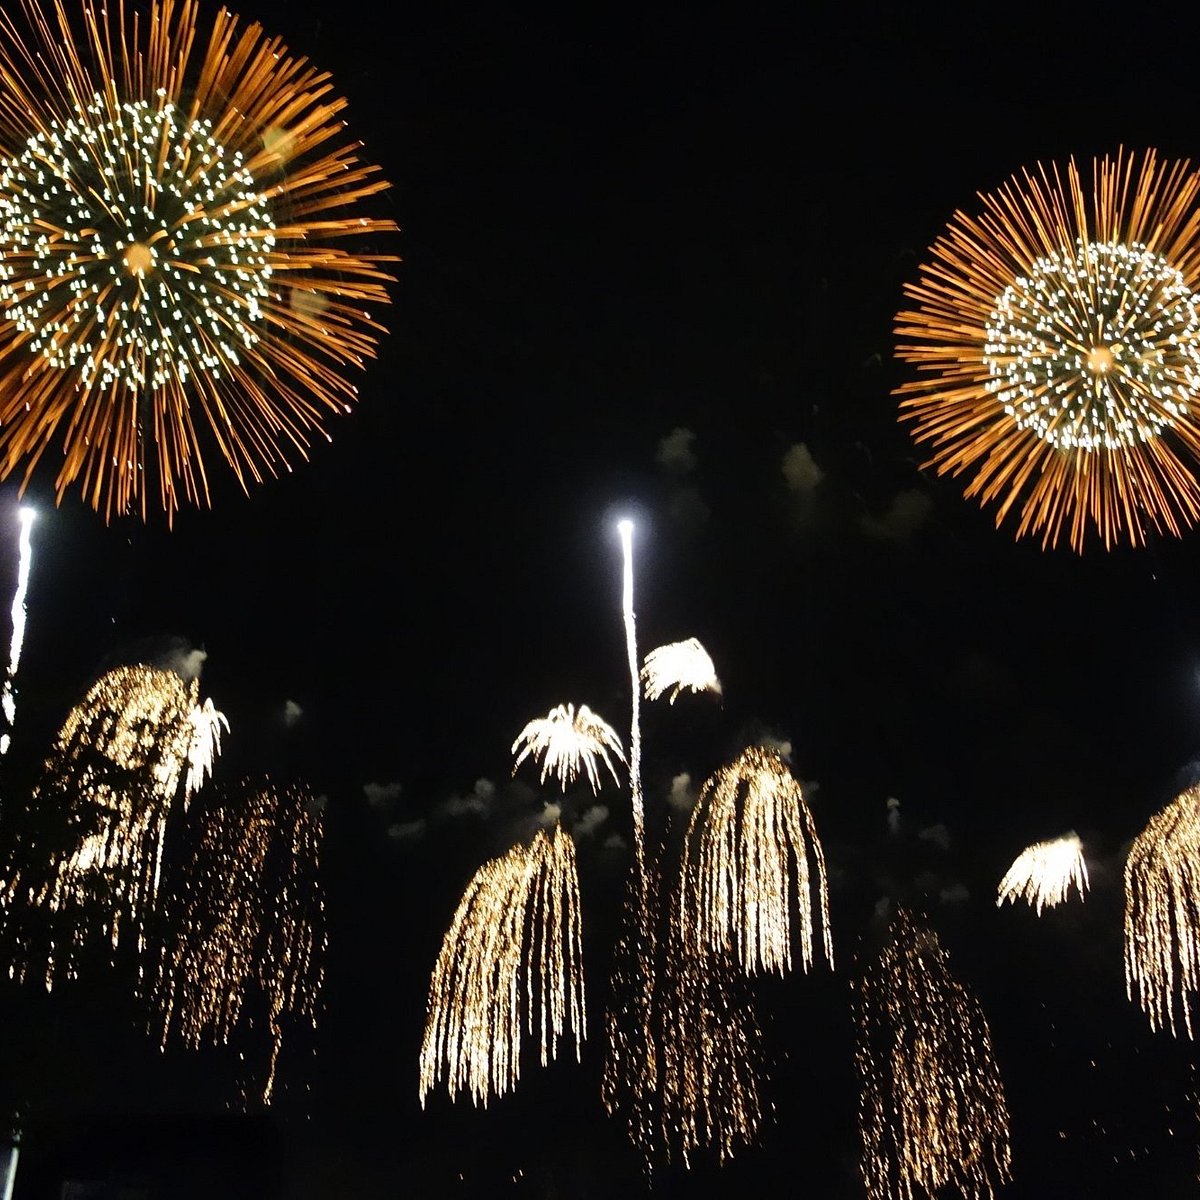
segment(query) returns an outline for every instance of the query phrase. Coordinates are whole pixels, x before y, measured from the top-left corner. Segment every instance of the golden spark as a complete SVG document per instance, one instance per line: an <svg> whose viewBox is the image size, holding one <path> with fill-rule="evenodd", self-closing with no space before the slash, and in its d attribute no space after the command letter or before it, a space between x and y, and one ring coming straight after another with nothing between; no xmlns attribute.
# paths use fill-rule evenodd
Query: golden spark
<svg viewBox="0 0 1200 1200"><path fill-rule="evenodd" d="M519 734L511 749L516 756L513 769L514 774L524 760L530 757L541 764L541 782L551 773L557 776L563 789L584 770L594 790L598 791L601 785L597 759L601 760L619 785L619 780L609 752L624 764L625 760L620 739L614 729L584 704L576 711L574 704L558 705L545 717L531 720Z"/></svg>
<svg viewBox="0 0 1200 1200"><path fill-rule="evenodd" d="M57 498L78 481L88 502L106 515L146 510L152 490L170 517L182 502L208 504L207 460L220 456L244 489L303 457L331 413L348 411L357 391L343 373L372 356L382 328L368 310L387 301L388 257L361 252L346 242L394 230L394 222L358 215L359 202L388 188L348 141L329 75L222 8L206 37L198 33L196 0L152 0L147 15L81 0L81 34L58 2L51 19L34 0L24 0L28 39L7 14L0 18L0 478L23 468L25 482L47 450L59 455Z"/></svg>
<svg viewBox="0 0 1200 1200"><path fill-rule="evenodd" d="M420 1066L421 1105L436 1086L444 1081L453 1100L466 1089L475 1103L486 1106L491 1095L500 1096L516 1088L519 1077L523 1030L539 1036L541 1065L557 1057L559 1041L571 1030L578 1059L586 1025L579 896L574 843L558 826L549 835L540 830L529 847L518 846L482 866L469 883L445 937L431 978Z"/></svg>
<svg viewBox="0 0 1200 1200"><path fill-rule="evenodd" d="M793 912L798 927L802 967L806 971L813 965L814 913L822 928L822 946L826 959L833 964L824 855L810 810L798 785L777 752L753 746L705 782L690 820L684 850L684 886L689 898L681 913L689 943L694 949L731 953L749 973L792 969Z"/></svg>
<svg viewBox="0 0 1200 1200"><path fill-rule="evenodd" d="M1200 519L1200 429L1196 395L1200 382L1200 177L1187 162L1163 163L1149 150L1140 158L1123 152L1091 162L1089 185L1076 161L1025 171L980 200L983 212L975 218L957 211L906 295L919 306L896 316L897 355L921 374L898 389L904 419L912 422L915 441L932 444L930 463L941 474L972 474L965 494L995 507L998 527L1010 511L1019 515L1016 535L1040 535L1043 546L1053 546L1064 532L1077 552L1094 532L1105 544L1145 542L1145 525L1177 535Z"/></svg>
<svg viewBox="0 0 1200 1200"><path fill-rule="evenodd" d="M238 1026L252 1025L259 1008L272 1042L259 1096L265 1105L271 1102L286 1025L297 1020L315 1026L323 978L326 940L320 866L324 822L309 790L299 787L277 787L266 781L242 784L233 794L210 797L190 811L182 839L189 851L177 874L169 875L163 907L165 939L149 998L154 1012L151 1022L164 1049L174 1036L190 1049L227 1043Z"/></svg>
<svg viewBox="0 0 1200 1200"><path fill-rule="evenodd" d="M997 907L1007 900L1015 903L1019 897L1035 908L1039 917L1044 907L1053 908L1068 899L1072 888L1084 899L1089 885L1080 839L1073 832L1060 838L1036 843L1028 847L1017 857L999 885Z"/></svg>
<svg viewBox="0 0 1200 1200"><path fill-rule="evenodd" d="M11 609L11 621L12 629L8 665L0 698L0 707L6 723L5 732L0 737L0 756L6 754L11 743L11 733L16 717L16 678L23 646L27 617L26 599L31 566L31 528L35 514L32 508L23 505L18 512L20 531L18 543L19 555L17 583Z"/></svg>
<svg viewBox="0 0 1200 1200"><path fill-rule="evenodd" d="M1154 816L1133 843L1125 865L1125 971L1128 997L1141 1005L1154 1030L1168 1028L1177 1035L1180 1020L1188 1038L1194 1038L1193 1009L1200 986L1200 785L1195 785Z"/></svg>
<svg viewBox="0 0 1200 1200"><path fill-rule="evenodd" d="M669 703L673 704L681 691L721 693L721 687L711 658L701 643L694 637L683 641L661 646L647 653L641 672L641 677L646 699L653 701L670 691Z"/></svg>
<svg viewBox="0 0 1200 1200"><path fill-rule="evenodd" d="M933 1196L948 1187L973 1200L991 1197L1011 1176L1009 1121L1004 1088L994 1057L988 1024L979 1003L950 972L947 956L935 933L902 909L893 921L890 941L856 986L858 1029L856 1060L861 1080L859 1112L862 1143L861 1171L870 1200L913 1200L918 1196Z"/></svg>

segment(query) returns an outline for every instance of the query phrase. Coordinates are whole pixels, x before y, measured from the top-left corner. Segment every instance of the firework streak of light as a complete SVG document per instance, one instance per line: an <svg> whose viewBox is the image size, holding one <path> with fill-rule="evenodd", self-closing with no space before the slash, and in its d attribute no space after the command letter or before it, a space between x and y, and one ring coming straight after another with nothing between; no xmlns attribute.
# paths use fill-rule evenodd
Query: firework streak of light
<svg viewBox="0 0 1200 1200"><path fill-rule="evenodd" d="M705 691L720 695L722 690L711 658L701 643L695 637L684 641L660 646L647 654L642 667L641 678L646 700L654 701L669 691L669 703L673 705L682 690L688 690L695 693Z"/></svg>
<svg viewBox="0 0 1200 1200"><path fill-rule="evenodd" d="M1073 832L1060 838L1036 843L1022 851L1003 878L998 889L997 908L1007 900L1015 903L1020 897L1034 907L1040 917L1043 908L1051 908L1065 902L1073 887L1082 899L1086 894L1089 884L1080 838Z"/></svg>
<svg viewBox="0 0 1200 1200"><path fill-rule="evenodd" d="M947 957L935 933L902 909L893 921L890 941L855 986L858 1029L856 1059L861 1079L860 1114L863 1177L870 1200L913 1200L951 1187L970 1200L989 1198L1011 1177L1009 1122L1004 1089L994 1058L988 1025L979 1003L950 973Z"/></svg>
<svg viewBox="0 0 1200 1200"><path fill-rule="evenodd" d="M833 965L825 860L813 819L800 787L776 752L753 746L705 782L691 817L684 849L684 885L689 899L682 912L686 938L695 949L731 953L747 972L791 970L794 910L798 921L802 968L809 971L814 959L814 899L826 960Z"/></svg>
<svg viewBox="0 0 1200 1200"><path fill-rule="evenodd" d="M1185 791L1171 804L1156 814L1133 842L1125 865L1125 969L1128 997L1141 1005L1154 1030L1168 1028L1177 1035L1180 1020L1188 1038L1194 1037L1193 1009L1200 986L1200 784Z"/></svg>
<svg viewBox="0 0 1200 1200"><path fill-rule="evenodd" d="M586 1029L581 920L574 842L557 826L550 834L539 830L529 847L518 846L482 866L470 881L447 932L430 981L426 1023L420 1059L420 1096L422 1104L439 1083L445 1082L452 1100L466 1090L478 1106L515 1089L519 1078L523 1030L539 1036L541 1065L558 1056L558 1042L571 1030L578 1060Z"/></svg>
<svg viewBox="0 0 1200 1200"><path fill-rule="evenodd" d="M230 795L211 791L189 812L183 839L188 851L177 870L168 872L162 909L163 946L148 998L154 1014L150 1022L164 1049L174 1037L193 1051L205 1043L226 1044L240 1025L253 1025L254 1007L262 1004L272 1047L257 1097L267 1105L272 1100L286 1025L294 1020L316 1025L327 943L320 866L324 820L307 788L246 781Z"/></svg>
<svg viewBox="0 0 1200 1200"><path fill-rule="evenodd" d="M16 679L25 633L27 617L26 599L31 567L31 528L35 515L33 508L22 506L19 511L20 532L19 537L19 560L17 584L11 610L12 632L8 664L2 691L0 695L0 707L6 723L6 730L0 737L0 756L6 754L11 743L11 733L16 717Z"/></svg>
<svg viewBox="0 0 1200 1200"><path fill-rule="evenodd" d="M564 791L568 783L576 780L582 766L594 791L599 792L601 781L596 759L601 759L618 785L619 779L610 757L610 753L624 764L625 759L619 736L611 726L585 705L576 710L573 704L558 705L544 718L535 718L524 727L510 750L516 756L513 767L513 775L528 756L541 764L541 783L550 773L556 775Z"/></svg>

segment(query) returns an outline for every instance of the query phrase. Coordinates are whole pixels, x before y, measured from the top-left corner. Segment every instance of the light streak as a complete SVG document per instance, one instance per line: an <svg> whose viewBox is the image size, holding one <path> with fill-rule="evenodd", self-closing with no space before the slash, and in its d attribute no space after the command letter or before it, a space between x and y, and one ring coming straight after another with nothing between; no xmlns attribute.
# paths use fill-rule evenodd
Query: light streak
<svg viewBox="0 0 1200 1200"><path fill-rule="evenodd" d="M190 716L192 731L187 754L188 766L184 790L185 803L200 789L206 779L212 774L215 761L221 750L221 730L229 731L229 723L224 714L216 710L210 697L204 703L193 710Z"/></svg>
<svg viewBox="0 0 1200 1200"><path fill-rule="evenodd" d="M617 523L623 554L622 610L626 637L628 667L631 680L631 720L629 773L635 849L635 868L641 892L646 892L646 874L644 812L641 777L640 692L634 606L634 587L632 542L634 526L632 520L624 519Z"/></svg>
<svg viewBox="0 0 1200 1200"><path fill-rule="evenodd" d="M7 670L0 698L0 707L6 723L6 730L0 737L0 756L6 754L11 744L11 734L16 718L16 680L23 644L27 620L26 600L31 567L31 528L36 512L28 506L22 506L18 513L20 528L18 577L11 610L12 632Z"/></svg>
<svg viewBox="0 0 1200 1200"><path fill-rule="evenodd" d="M610 753L624 764L625 759L619 736L605 721L584 704L577 711L572 703L558 706L543 718L535 718L526 725L513 743L511 751L515 756L513 774L528 757L541 764L541 782L551 773L557 776L564 792L568 783L574 781L582 768L596 793L601 785L597 758L607 767L615 782L620 782L610 757Z"/></svg>
<svg viewBox="0 0 1200 1200"><path fill-rule="evenodd" d="M654 701L669 691L669 703L673 705L682 690L694 692L708 691L719 695L722 689L711 658L701 643L695 638L660 646L647 654L640 674L646 700Z"/></svg>
<svg viewBox="0 0 1200 1200"><path fill-rule="evenodd" d="M1060 838L1036 843L1022 851L1003 878L998 889L997 908L1006 900L1015 903L1019 897L1034 907L1040 917L1043 908L1054 908L1069 898L1072 888L1083 898L1088 890L1088 877L1080 840L1076 834L1071 833Z"/></svg>

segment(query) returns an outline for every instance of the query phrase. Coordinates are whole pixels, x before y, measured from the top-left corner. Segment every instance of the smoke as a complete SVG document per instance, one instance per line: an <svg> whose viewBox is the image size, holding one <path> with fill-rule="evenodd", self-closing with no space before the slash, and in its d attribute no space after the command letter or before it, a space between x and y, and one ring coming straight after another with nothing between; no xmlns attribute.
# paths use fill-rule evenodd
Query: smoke
<svg viewBox="0 0 1200 1200"><path fill-rule="evenodd" d="M480 778L475 781L471 792L465 795L454 794L437 806L434 814L440 819L455 819L467 816L473 816L485 818L490 816L496 800L496 785L488 778Z"/></svg>
<svg viewBox="0 0 1200 1200"><path fill-rule="evenodd" d="M388 835L393 841L405 843L418 840L424 836L427 828L427 821L421 818L412 821L395 823L390 825L387 831Z"/></svg>
<svg viewBox="0 0 1200 1200"><path fill-rule="evenodd" d="M917 838L936 847L944 853L949 853L951 846L951 839L949 831L946 825L940 822L919 831Z"/></svg>
<svg viewBox="0 0 1200 1200"><path fill-rule="evenodd" d="M174 671L187 684L199 679L208 654L204 649L193 647L183 638L172 638L153 664L163 669Z"/></svg>
<svg viewBox="0 0 1200 1200"><path fill-rule="evenodd" d="M928 495L917 489L902 491L894 496L885 514L881 518L866 514L860 518L860 528L869 536L897 544L907 543L915 532L924 525L932 511L933 505Z"/></svg>
<svg viewBox="0 0 1200 1200"><path fill-rule="evenodd" d="M954 904L965 903L970 897L970 893L966 886L960 882L956 882L939 890L939 901L944 904Z"/></svg>
<svg viewBox="0 0 1200 1200"><path fill-rule="evenodd" d="M614 832L609 834L603 843L603 847L608 850L625 851L628 849L628 844L623 836L619 833Z"/></svg>
<svg viewBox="0 0 1200 1200"><path fill-rule="evenodd" d="M764 733L758 742L762 747L777 754L786 761L790 763L793 747L790 739L781 738L769 733Z"/></svg>
<svg viewBox="0 0 1200 1200"><path fill-rule="evenodd" d="M693 786L691 774L687 772L683 772L673 777L670 791L667 797L667 803L674 811L682 813L689 812L693 808L698 797L698 793Z"/></svg>
<svg viewBox="0 0 1200 1200"><path fill-rule="evenodd" d="M594 835L599 828L609 818L609 810L607 806L602 804L596 804L587 809L576 823L573 830L573 835L577 838Z"/></svg>
<svg viewBox="0 0 1200 1200"><path fill-rule="evenodd" d="M782 456L781 470L789 490L805 495L811 495L824 477L824 473L815 461L808 447L803 443L795 443Z"/></svg>
<svg viewBox="0 0 1200 1200"><path fill-rule="evenodd" d="M560 820L562 813L562 804L555 802L546 802L543 807L543 811L538 818L538 823L542 826L547 828L555 824Z"/></svg>
<svg viewBox="0 0 1200 1200"><path fill-rule="evenodd" d="M693 431L685 427L677 427L659 441L655 460L667 470L680 475L689 473L697 467L697 459L691 448L696 436Z"/></svg>
<svg viewBox="0 0 1200 1200"><path fill-rule="evenodd" d="M393 804L400 796L402 789L401 783L396 781L386 783L370 782L363 785L363 792L369 806L376 810L385 808Z"/></svg>
<svg viewBox="0 0 1200 1200"><path fill-rule="evenodd" d="M901 816L900 812L901 804L897 798L889 797L886 801L888 834L894 837L898 837L901 830Z"/></svg>
<svg viewBox="0 0 1200 1200"><path fill-rule="evenodd" d="M285 726L291 729L300 720L303 715L303 709L299 703L291 699L286 699L284 706L284 713L283 715Z"/></svg>

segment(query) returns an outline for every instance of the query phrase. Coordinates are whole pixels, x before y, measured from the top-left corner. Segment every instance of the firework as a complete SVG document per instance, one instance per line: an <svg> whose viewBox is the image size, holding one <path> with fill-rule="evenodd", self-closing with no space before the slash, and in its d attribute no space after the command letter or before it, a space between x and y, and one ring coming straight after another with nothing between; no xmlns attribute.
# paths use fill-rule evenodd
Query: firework
<svg viewBox="0 0 1200 1200"><path fill-rule="evenodd" d="M202 705L195 707L190 715L191 735L187 756L188 767L185 783L185 800L194 795L212 773L215 761L221 750L221 730L229 731L229 724L225 715L215 709L210 697Z"/></svg>
<svg viewBox="0 0 1200 1200"><path fill-rule="evenodd" d="M1162 163L1150 150L1140 159L1122 152L1082 168L1074 161L1024 172L981 200L983 212L975 218L958 211L906 295L919 306L896 317L899 358L916 365L921 377L900 386L901 407L917 441L932 444L930 463L940 474L972 474L965 494L995 507L998 526L1010 511L1018 514L1017 537L1033 533L1052 546L1064 532L1077 551L1092 533L1109 545L1145 542L1143 523L1177 535L1200 517L1198 388L1200 384L1200 178L1187 163Z"/></svg>
<svg viewBox="0 0 1200 1200"><path fill-rule="evenodd" d="M147 15L82 0L78 32L60 3L52 20L31 0L25 0L28 36L6 14L0 21L0 470L5 477L25 462L25 480L46 452L58 455L57 497L78 482L88 502L106 514L146 510L151 490L170 515L182 502L208 503L207 461L219 455L245 488L301 459L331 413L349 410L356 391L343 372L371 357L381 329L369 309L387 302L385 258L344 244L394 229L393 222L359 215L358 203L388 186L345 139L342 109L328 76L263 32L221 9L206 36L198 29L196 0L153 0Z"/></svg>
<svg viewBox="0 0 1200 1200"><path fill-rule="evenodd" d="M1128 998L1137 1000L1155 1030L1167 1028L1177 1035L1180 1021L1188 1038L1194 1037L1193 1009L1200 986L1200 784L1185 791L1173 802L1154 816L1133 843L1125 866L1125 970Z"/></svg>
<svg viewBox="0 0 1200 1200"><path fill-rule="evenodd" d="M12 632L7 670L0 698L0 709L3 713L7 727L0 739L0 755L7 754L11 741L11 731L15 723L16 711L16 693L15 684L23 643L27 617L26 598L31 565L31 527L35 513L30 507L23 507L18 511L20 526L18 579L11 610Z"/></svg>
<svg viewBox="0 0 1200 1200"><path fill-rule="evenodd" d="M640 770L641 760L640 747L641 743L639 709L640 693L634 605L633 558L632 550L633 522L626 519L618 523L623 555L622 613L626 636L627 658L631 681L631 720L629 774L634 833L635 869L640 889L644 892L646 888L644 809Z"/></svg>
<svg viewBox="0 0 1200 1200"><path fill-rule="evenodd" d="M544 718L537 718L529 722L518 736L511 749L515 755L513 774L528 756L541 763L541 782L551 773L557 776L564 791L568 783L574 781L582 768L594 789L598 791L601 785L597 759L602 761L615 781L619 783L609 752L624 764L625 759L619 736L607 723L584 704L576 711L573 703L556 707Z"/></svg>
<svg viewBox="0 0 1200 1200"><path fill-rule="evenodd" d="M705 782L690 819L684 853L684 885L690 898L682 913L689 942L695 949L733 953L747 972L791 970L794 911L796 916L803 969L807 972L814 959L814 900L826 959L833 965L825 859L810 811L800 788L776 752L753 746Z"/></svg>
<svg viewBox="0 0 1200 1200"><path fill-rule="evenodd" d="M475 1103L486 1106L490 1096L511 1092L518 1083L523 1030L539 1036L542 1066L557 1056L558 1044L569 1028L575 1040L577 1059L586 1028L579 898L574 846L570 836L557 827L550 835L539 831L529 848L518 846L481 867L469 883L445 937L430 983L426 1025L420 1059L421 1104L440 1082L445 1082L452 1100L467 1089Z"/></svg>
<svg viewBox="0 0 1200 1200"><path fill-rule="evenodd" d="M270 1104L286 1023L297 1020L315 1024L324 973L324 904L320 876L320 851L323 839L323 820L308 790L297 787L280 788L265 782L244 784L231 796L220 795L191 810L183 838L189 852L177 872L169 873L163 910L164 945L149 997L154 1013L152 1024L164 1048L175 1036L191 1049L227 1043L239 1025L249 1024L244 1011L261 1006L272 1045L259 1097Z"/></svg>
<svg viewBox="0 0 1200 1200"><path fill-rule="evenodd" d="M11 921L27 910L45 914L52 930L45 974L48 989L60 972L71 978L77 977L79 955L92 942L104 939L114 950L130 936L139 952L144 949L146 924L159 890L165 825L185 772L194 734L193 714L198 708L198 684L185 685L176 673L143 666L117 668L98 681L68 717L57 737L30 806L44 825L47 813L53 813L53 832L22 847L23 860L0 880L0 906ZM32 953L27 942L22 961L14 964L11 972L23 979Z"/></svg>
<svg viewBox="0 0 1200 1200"><path fill-rule="evenodd" d="M856 986L858 1029L856 1060L861 1078L860 1125L863 1146L861 1168L870 1200L913 1200L918 1196L933 1196L947 1186L971 1200L989 1197L1010 1178L1009 1122L1004 1089L993 1054L988 1023L977 1000L951 975L947 957L935 933L901 910L893 922L890 941Z"/></svg>
<svg viewBox="0 0 1200 1200"><path fill-rule="evenodd" d="M669 691L669 703L673 703L683 689L695 692L707 691L720 694L722 690L711 658L701 643L694 637L685 641L664 645L648 653L642 666L641 677L646 699L653 701Z"/></svg>
<svg viewBox="0 0 1200 1200"><path fill-rule="evenodd" d="M1073 887L1083 899L1088 889L1088 877L1080 840L1076 834L1071 833L1063 837L1034 844L1022 851L1003 878L998 889L997 908L1007 900L1015 903L1019 897L1034 906L1039 917L1044 907L1052 908L1067 900Z"/></svg>

